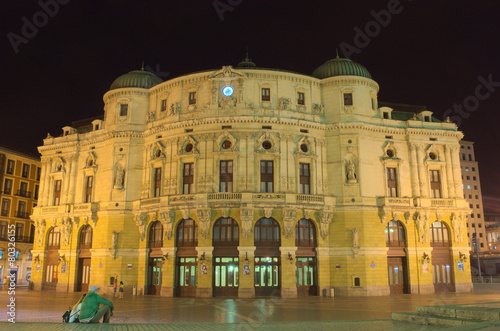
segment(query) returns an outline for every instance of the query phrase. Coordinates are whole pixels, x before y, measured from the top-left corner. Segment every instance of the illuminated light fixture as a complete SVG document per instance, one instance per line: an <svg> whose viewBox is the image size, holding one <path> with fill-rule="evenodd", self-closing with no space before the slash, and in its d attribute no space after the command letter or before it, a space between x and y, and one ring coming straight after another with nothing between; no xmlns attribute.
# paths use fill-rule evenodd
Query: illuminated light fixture
<svg viewBox="0 0 500 331"><path fill-rule="evenodd" d="M246 252L245 264L246 262L248 264L249 263L248 256L248 252Z"/></svg>
<svg viewBox="0 0 500 331"><path fill-rule="evenodd" d="M460 252L459 253L459 257L461 261L466 262L467 262L467 256L464 254Z"/></svg>
<svg viewBox="0 0 500 331"><path fill-rule="evenodd" d="M229 96L233 95L234 91L233 87L229 86L225 86L222 90L222 94L227 97L231 97Z"/></svg>
<svg viewBox="0 0 500 331"><path fill-rule="evenodd" d="M205 261L206 260L205 256L205 252L201 255L200 260L201 261Z"/></svg>
<svg viewBox="0 0 500 331"><path fill-rule="evenodd" d="M34 258L34 262L37 263L41 262L40 261L40 259L39 254Z"/></svg>
<svg viewBox="0 0 500 331"><path fill-rule="evenodd" d="M290 262L291 265L293 262L293 257L290 252L289 254L288 252L288 258Z"/></svg>
<svg viewBox="0 0 500 331"><path fill-rule="evenodd" d="M424 261L428 263L429 263L430 260L429 255L427 255L424 251L422 258L422 262L424 262Z"/></svg>
<svg viewBox="0 0 500 331"><path fill-rule="evenodd" d="M163 256L162 258L164 260L162 261L169 260L169 253L168 252L164 255Z"/></svg>

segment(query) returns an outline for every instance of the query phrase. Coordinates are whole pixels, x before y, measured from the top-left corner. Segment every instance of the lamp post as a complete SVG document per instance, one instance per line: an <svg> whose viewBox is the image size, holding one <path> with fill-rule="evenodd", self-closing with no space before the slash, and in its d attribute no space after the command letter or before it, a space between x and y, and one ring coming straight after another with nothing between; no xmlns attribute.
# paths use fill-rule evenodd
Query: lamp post
<svg viewBox="0 0 500 331"><path fill-rule="evenodd" d="M481 283L483 282L482 277L480 264L479 249L477 234L477 228L476 226L474 227L475 231L474 236L475 242L478 266L479 274L479 280Z"/></svg>

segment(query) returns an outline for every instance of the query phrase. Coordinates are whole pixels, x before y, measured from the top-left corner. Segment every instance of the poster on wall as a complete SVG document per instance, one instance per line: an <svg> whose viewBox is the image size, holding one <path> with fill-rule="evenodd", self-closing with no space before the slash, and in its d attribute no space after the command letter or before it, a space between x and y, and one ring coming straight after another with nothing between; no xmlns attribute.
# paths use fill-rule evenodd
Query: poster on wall
<svg viewBox="0 0 500 331"><path fill-rule="evenodd" d="M66 264L63 264L61 269L61 273L65 273L66 271Z"/></svg>
<svg viewBox="0 0 500 331"><path fill-rule="evenodd" d="M246 274L250 274L250 266L248 265L244 265L243 268L243 274L248 275Z"/></svg>
<svg viewBox="0 0 500 331"><path fill-rule="evenodd" d="M207 266L206 264L202 264L201 267L201 274L207 274Z"/></svg>
<svg viewBox="0 0 500 331"><path fill-rule="evenodd" d="M459 261L458 264L458 271L460 272L464 272L464 266L463 262Z"/></svg>
<svg viewBox="0 0 500 331"><path fill-rule="evenodd" d="M426 273L430 272L428 270L428 264L426 263L422 265L422 269L423 271L421 272Z"/></svg>

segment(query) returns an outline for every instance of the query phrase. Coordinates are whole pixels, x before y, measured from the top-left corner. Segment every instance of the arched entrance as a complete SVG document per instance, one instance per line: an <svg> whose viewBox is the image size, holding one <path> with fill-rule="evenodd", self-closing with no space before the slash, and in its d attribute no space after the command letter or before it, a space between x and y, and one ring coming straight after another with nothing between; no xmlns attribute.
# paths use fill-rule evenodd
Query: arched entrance
<svg viewBox="0 0 500 331"><path fill-rule="evenodd" d="M148 266L148 294L155 295L160 295L161 291L162 280L163 264L163 255L161 249L163 245L163 226L160 221L156 221L152 223L150 228L148 242L149 253Z"/></svg>
<svg viewBox="0 0 500 331"><path fill-rule="evenodd" d="M86 225L82 227L79 238L79 248L80 252L79 254L78 265L77 292L88 292L89 288L90 281L91 265L91 252L93 237L93 231L91 225Z"/></svg>
<svg viewBox="0 0 500 331"><path fill-rule="evenodd" d="M407 259L405 248L406 248L406 237L404 228L401 222L392 220L387 223L385 231L386 239L386 245L388 248L387 256L388 276L388 281L391 295L409 293L408 286Z"/></svg>
<svg viewBox="0 0 500 331"><path fill-rule="evenodd" d="M281 244L280 233L280 227L276 220L269 218L263 218L256 222L254 230L254 245L256 246L254 266L255 270L255 296L280 296L281 292L281 276L280 253L279 249Z"/></svg>
<svg viewBox="0 0 500 331"><path fill-rule="evenodd" d="M59 261L60 255L59 256L60 243L60 229L57 227L53 227L49 230L46 244L47 242L46 250L47 248L46 266L45 281L43 285L43 290L56 290L58 281L59 271Z"/></svg>
<svg viewBox="0 0 500 331"><path fill-rule="evenodd" d="M220 218L215 222L213 230L213 244L214 248L213 255L213 270L214 274L213 281L214 296L233 296L237 297L238 293L239 279L239 253L238 249L239 243L239 227L236 221L231 218Z"/></svg>
<svg viewBox="0 0 500 331"><path fill-rule="evenodd" d="M176 273L175 278L176 280L175 295L183 297L196 297L197 279L196 271L197 267L198 255L196 248L198 244L198 228L196 223L191 219L185 219L180 221L177 228L176 237L177 254L176 255Z"/></svg>
<svg viewBox="0 0 500 331"><path fill-rule="evenodd" d="M431 224L429 237L432 249L431 253L432 265L433 280L435 291L436 293L443 292L450 292L454 291L454 285L451 267L450 245L449 232L447 225L443 222L437 221Z"/></svg>
<svg viewBox="0 0 500 331"><path fill-rule="evenodd" d="M295 229L295 245L297 246L296 257L296 273L297 295L300 296L318 295L317 276L316 245L317 245L316 236L316 230L312 221L307 219L302 219L297 222Z"/></svg>

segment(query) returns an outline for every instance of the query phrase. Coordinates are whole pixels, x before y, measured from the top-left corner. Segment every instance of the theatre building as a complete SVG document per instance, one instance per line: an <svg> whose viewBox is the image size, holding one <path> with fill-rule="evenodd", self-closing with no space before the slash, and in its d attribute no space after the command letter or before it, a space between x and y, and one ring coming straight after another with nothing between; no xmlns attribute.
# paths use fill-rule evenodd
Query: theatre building
<svg viewBox="0 0 500 331"><path fill-rule="evenodd" d="M142 69L118 77L104 95L104 116L75 122L56 137L48 135L39 148L42 164L39 202L32 217L36 225L32 273L33 288L37 290L87 291L92 284L101 287L103 292L112 292L112 279L123 281L127 293L183 297L332 296L396 295L402 293L468 292L472 290L467 241L466 219L470 213L462 187L459 152L462 134L454 123L439 121L425 108L413 113L378 103L379 86L364 66L347 59L337 58L327 61L308 76L284 70L259 68L247 58L236 66L188 74L165 81Z"/></svg>

